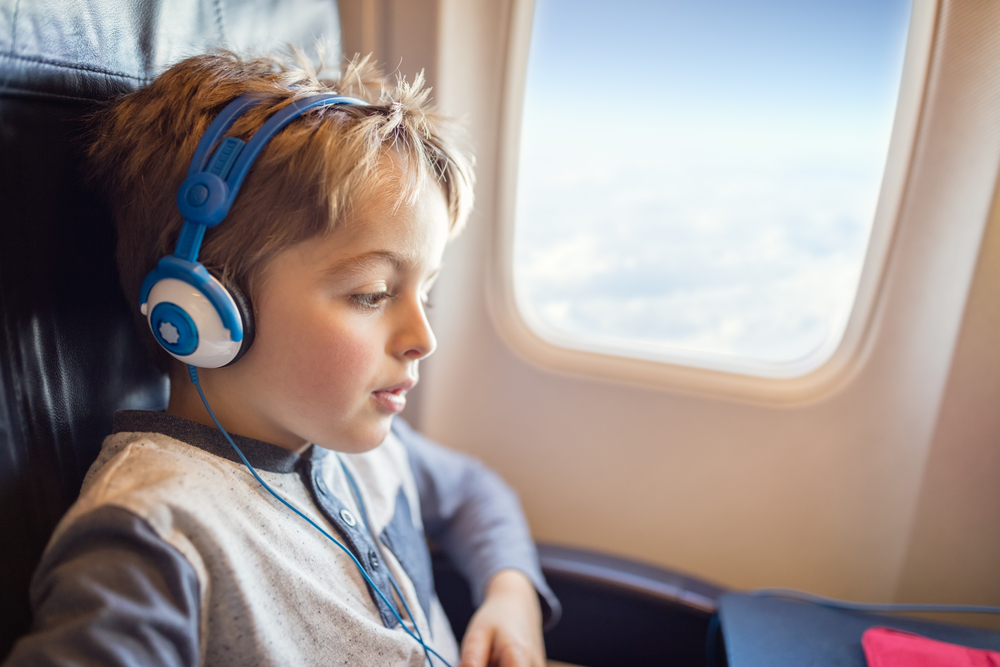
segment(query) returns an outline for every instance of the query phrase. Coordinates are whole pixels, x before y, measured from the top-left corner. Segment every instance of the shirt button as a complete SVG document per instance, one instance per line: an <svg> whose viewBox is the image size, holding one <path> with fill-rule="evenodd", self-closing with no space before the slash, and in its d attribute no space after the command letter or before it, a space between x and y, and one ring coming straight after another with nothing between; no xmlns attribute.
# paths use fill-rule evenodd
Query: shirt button
<svg viewBox="0 0 1000 667"><path fill-rule="evenodd" d="M340 516L343 521L349 526L354 527L356 524L356 520L352 514L346 509L342 509L340 512Z"/></svg>
<svg viewBox="0 0 1000 667"><path fill-rule="evenodd" d="M378 557L375 551L373 550L369 552L369 560L372 568L379 568L380 564Z"/></svg>
<svg viewBox="0 0 1000 667"><path fill-rule="evenodd" d="M314 478L315 484L320 494L326 496L328 492L324 483L321 476L318 473Z"/></svg>

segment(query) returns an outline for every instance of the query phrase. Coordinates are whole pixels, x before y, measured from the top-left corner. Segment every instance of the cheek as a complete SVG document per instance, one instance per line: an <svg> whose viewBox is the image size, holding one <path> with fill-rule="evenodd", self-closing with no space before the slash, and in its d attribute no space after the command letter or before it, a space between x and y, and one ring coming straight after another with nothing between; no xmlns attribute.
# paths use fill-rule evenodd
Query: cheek
<svg viewBox="0 0 1000 667"><path fill-rule="evenodd" d="M327 404L340 398L345 399L358 392L367 385L379 355L373 333L365 330L363 321L359 323L341 313L324 312L320 309L277 307L261 315L261 325L254 346L261 344L260 364L265 365L264 374L287 395L294 396L294 400L302 404Z"/></svg>

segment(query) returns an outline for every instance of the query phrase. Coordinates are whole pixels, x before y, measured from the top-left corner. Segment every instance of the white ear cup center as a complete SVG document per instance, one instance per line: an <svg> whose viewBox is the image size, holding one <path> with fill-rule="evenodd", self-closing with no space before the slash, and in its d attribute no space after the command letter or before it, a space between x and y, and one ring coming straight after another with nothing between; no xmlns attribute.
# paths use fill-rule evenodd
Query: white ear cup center
<svg viewBox="0 0 1000 667"><path fill-rule="evenodd" d="M198 345L192 354L182 356L171 353L172 356L186 364L204 368L217 368L225 365L234 359L239 352L242 343L231 340L231 332L224 326L220 316L208 298L193 286L180 280L169 278L158 281L150 291L145 310L151 328L155 326L151 320L152 313L158 303L167 302L174 304L187 313L197 330ZM158 333L167 343L174 344L179 340L180 332L170 322L161 322L158 328ZM226 298L232 299L226 290ZM237 306L233 303L234 311Z"/></svg>

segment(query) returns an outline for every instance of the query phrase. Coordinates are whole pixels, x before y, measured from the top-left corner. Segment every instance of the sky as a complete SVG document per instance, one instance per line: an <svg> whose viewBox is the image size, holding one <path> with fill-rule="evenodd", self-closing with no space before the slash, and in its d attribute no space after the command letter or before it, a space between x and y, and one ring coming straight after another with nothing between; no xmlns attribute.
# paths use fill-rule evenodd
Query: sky
<svg viewBox="0 0 1000 667"><path fill-rule="evenodd" d="M521 139L515 231L515 291L527 321L540 331L586 344L616 345L626 354L686 360L699 355L778 366L805 358L838 342L854 299L885 163L900 78L910 5L902 0L780 2L676 1L597 3L590 0L536 0Z"/></svg>

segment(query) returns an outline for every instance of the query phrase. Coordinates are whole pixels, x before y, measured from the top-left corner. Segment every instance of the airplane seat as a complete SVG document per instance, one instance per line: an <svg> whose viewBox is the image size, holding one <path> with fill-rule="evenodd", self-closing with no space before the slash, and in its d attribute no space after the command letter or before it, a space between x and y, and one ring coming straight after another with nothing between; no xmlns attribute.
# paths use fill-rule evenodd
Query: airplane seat
<svg viewBox="0 0 1000 667"><path fill-rule="evenodd" d="M53 528L76 497L84 475L98 451L117 409L163 409L167 398L166 380L148 361L117 279L114 256L115 234L107 208L88 183L83 159L84 117L101 102L145 84L168 64L213 47L270 50L289 44L311 45L322 35L329 54L340 54L338 5L330 0L179 0L164 4L155 0L1 0L0 9L0 345L0 569L0 661L30 626L28 582ZM717 590L650 568L581 551L542 547L544 569L565 607L563 621L547 635L552 658L583 665L646 664L665 650L693 653L691 661L669 664L703 664L700 649ZM436 558L440 593L459 632L472 614L467 585L440 556Z"/></svg>
<svg viewBox="0 0 1000 667"><path fill-rule="evenodd" d="M311 45L322 35L331 54L340 54L340 29L336 1L316 0L173 0L167 4L156 0L7 0L0 2L0 303L0 533L0 659L7 654L15 639L29 630L28 582L54 526L78 494L85 473L110 430L115 409L162 409L166 404L166 379L149 363L117 279L114 255L115 233L107 208L88 184L82 158L84 116L103 101L141 86L171 63L213 47L279 49L290 43Z"/></svg>

